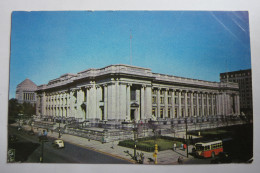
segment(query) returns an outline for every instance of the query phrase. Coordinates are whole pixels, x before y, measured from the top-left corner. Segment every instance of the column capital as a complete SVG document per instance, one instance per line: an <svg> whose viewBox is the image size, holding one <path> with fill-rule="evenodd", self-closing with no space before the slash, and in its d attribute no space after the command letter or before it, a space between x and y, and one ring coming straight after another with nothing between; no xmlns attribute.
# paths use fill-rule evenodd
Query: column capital
<svg viewBox="0 0 260 173"><path fill-rule="evenodd" d="M132 83L127 83L127 86L132 86Z"/></svg>
<svg viewBox="0 0 260 173"><path fill-rule="evenodd" d="M181 92L182 92L182 89L177 89L174 91Z"/></svg>
<svg viewBox="0 0 260 173"><path fill-rule="evenodd" d="M142 84L142 88L146 88L147 87L146 84Z"/></svg>

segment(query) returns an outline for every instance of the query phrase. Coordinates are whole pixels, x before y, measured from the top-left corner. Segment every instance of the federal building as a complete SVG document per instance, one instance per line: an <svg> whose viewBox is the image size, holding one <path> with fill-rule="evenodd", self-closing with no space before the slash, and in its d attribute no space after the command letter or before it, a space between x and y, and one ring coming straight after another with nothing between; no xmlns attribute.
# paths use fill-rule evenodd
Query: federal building
<svg viewBox="0 0 260 173"><path fill-rule="evenodd" d="M176 120L185 118L190 119L194 118L203 120L209 117L217 117L236 116L240 115L239 88L238 83L226 82L213 82L187 78L164 74L154 73L148 68L120 64L118 65L110 65L103 68L96 69L92 68L73 74L66 74L62 75L58 78L51 80L46 84L38 86L37 91L36 115L50 117L54 119L60 118L64 119L75 118L82 122L86 121L95 122L111 121L120 123L123 122L146 122L150 120L159 121Z"/></svg>

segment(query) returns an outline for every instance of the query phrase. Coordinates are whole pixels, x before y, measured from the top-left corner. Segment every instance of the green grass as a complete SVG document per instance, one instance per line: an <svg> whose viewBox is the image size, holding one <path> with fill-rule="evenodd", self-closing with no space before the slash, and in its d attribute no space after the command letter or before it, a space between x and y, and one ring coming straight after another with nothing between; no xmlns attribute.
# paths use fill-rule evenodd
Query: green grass
<svg viewBox="0 0 260 173"><path fill-rule="evenodd" d="M155 140L150 140L152 139L148 140L140 141L140 144L146 144L150 146L151 145L155 145L155 143L158 145L161 151L163 150L172 149L174 143L176 143L178 148L179 146L180 148L181 142L177 141L175 141L164 139L159 138Z"/></svg>
<svg viewBox="0 0 260 173"><path fill-rule="evenodd" d="M159 151L168 150L168 149L172 149L174 143L176 143L177 147L180 147L182 143L182 142L177 141L169 139L167 139L157 138L156 140L149 138L145 139L139 139L137 143L137 149L149 152L153 152L155 144L157 144L159 148ZM122 141L118 144L121 146L127 147L129 148L133 148L134 146L134 141L132 140L125 140L127 141Z"/></svg>

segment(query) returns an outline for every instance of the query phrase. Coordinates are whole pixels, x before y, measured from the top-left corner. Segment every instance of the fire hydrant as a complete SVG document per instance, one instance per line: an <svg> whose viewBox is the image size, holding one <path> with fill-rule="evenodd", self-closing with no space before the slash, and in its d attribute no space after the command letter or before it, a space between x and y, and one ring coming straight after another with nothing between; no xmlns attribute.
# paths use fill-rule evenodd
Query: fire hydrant
<svg viewBox="0 0 260 173"><path fill-rule="evenodd" d="M157 164L157 158L158 150L158 146L159 145L155 144L155 150L153 156L155 160L155 162L153 163Z"/></svg>

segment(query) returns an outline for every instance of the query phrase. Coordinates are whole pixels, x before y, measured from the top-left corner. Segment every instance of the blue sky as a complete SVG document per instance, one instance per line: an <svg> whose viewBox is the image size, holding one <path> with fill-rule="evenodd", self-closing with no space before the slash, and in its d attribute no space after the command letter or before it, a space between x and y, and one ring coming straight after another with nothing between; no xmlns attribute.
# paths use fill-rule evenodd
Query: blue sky
<svg viewBox="0 0 260 173"><path fill-rule="evenodd" d="M48 83L49 80L59 77L63 74L68 73L76 73L89 68L99 68L113 64L130 64L130 29L132 32L132 65L150 68L153 72L197 79L212 81L219 81L219 73L228 71L232 71L251 68L249 25L248 13L244 11L237 12L185 11L101 11L96 12L84 11L70 11L65 12L12 12L11 48L10 69L10 89L9 98L14 98L16 86L25 79L28 78L38 85Z"/></svg>

